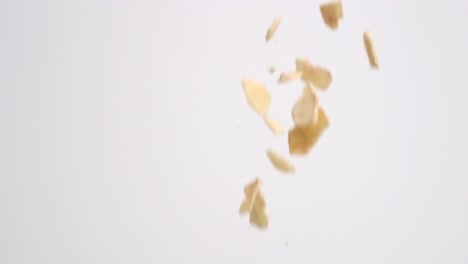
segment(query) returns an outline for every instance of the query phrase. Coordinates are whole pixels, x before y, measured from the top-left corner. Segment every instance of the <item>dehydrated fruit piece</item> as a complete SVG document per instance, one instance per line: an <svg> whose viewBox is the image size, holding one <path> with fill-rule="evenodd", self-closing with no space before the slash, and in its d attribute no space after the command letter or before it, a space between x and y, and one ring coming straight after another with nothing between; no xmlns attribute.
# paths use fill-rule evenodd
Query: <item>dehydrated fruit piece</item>
<svg viewBox="0 0 468 264"><path fill-rule="evenodd" d="M290 154L299 154L306 155L316 143L323 132L329 125L329 121L323 109L319 107L318 116L318 121L314 124L310 124L304 127L296 127L289 131L288 135L288 139L289 149Z"/></svg>
<svg viewBox="0 0 468 264"><path fill-rule="evenodd" d="M273 134L278 136L283 134L284 130L283 126L277 121L267 116L265 116L264 119L265 122L270 129L273 133Z"/></svg>
<svg viewBox="0 0 468 264"><path fill-rule="evenodd" d="M340 0L336 1L335 1L323 4L320 5L320 9L323 20L327 26L333 30L335 30L338 28L340 19L343 18L343 13L342 4Z"/></svg>
<svg viewBox="0 0 468 264"><path fill-rule="evenodd" d="M296 71L292 71L294 72L287 72L281 73L279 78L278 79L278 83L282 83L289 82L296 79L300 79L302 76L302 72Z"/></svg>
<svg viewBox="0 0 468 264"><path fill-rule="evenodd" d="M262 184L262 181L258 178L244 187L245 200L242 203L239 210L239 213L242 214L249 212L252 210L255 200L256 199Z"/></svg>
<svg viewBox="0 0 468 264"><path fill-rule="evenodd" d="M271 25L267 31L266 37L265 38L268 43L273 37L282 19L282 17L278 17L280 16L276 17L275 17Z"/></svg>
<svg viewBox="0 0 468 264"><path fill-rule="evenodd" d="M256 226L260 229L265 229L268 227L269 221L268 217L265 210L265 202L263 197L260 193L256 199L252 210L249 217L250 223Z"/></svg>
<svg viewBox="0 0 468 264"><path fill-rule="evenodd" d="M326 69L322 67L316 66L312 64L307 60L302 58L296 58L295 65L296 63L296 71L301 72L302 74L302 80L306 82L310 82L319 89L323 90L327 90L332 81L332 76L330 72Z"/></svg>
<svg viewBox="0 0 468 264"><path fill-rule="evenodd" d="M245 195L245 199L241 205L239 212L241 215L250 212L250 223L256 225L258 228L263 229L267 228L269 221L265 211L266 205L264 198L260 190L262 182L259 178L245 186L244 191Z"/></svg>
<svg viewBox="0 0 468 264"><path fill-rule="evenodd" d="M266 151L268 157L272 163L275 167L277 169L282 172L290 173L294 173L296 170L294 166L287 160L279 154L273 150L272 149L268 149L267 152Z"/></svg>
<svg viewBox="0 0 468 264"><path fill-rule="evenodd" d="M377 55L375 50L370 32L367 29L363 34L363 38L365 47L369 62L370 66L377 69L379 68L379 65Z"/></svg>
<svg viewBox="0 0 468 264"><path fill-rule="evenodd" d="M262 83L253 79L249 78L242 79L242 84L247 101L254 111L258 113L263 116L267 115L268 110L271 100L271 95Z"/></svg>
<svg viewBox="0 0 468 264"><path fill-rule="evenodd" d="M303 91L300 97L295 104L292 109L291 113L295 126L299 127L306 126L310 124L316 124L318 117L318 97L313 90L313 86L308 85L303 88Z"/></svg>

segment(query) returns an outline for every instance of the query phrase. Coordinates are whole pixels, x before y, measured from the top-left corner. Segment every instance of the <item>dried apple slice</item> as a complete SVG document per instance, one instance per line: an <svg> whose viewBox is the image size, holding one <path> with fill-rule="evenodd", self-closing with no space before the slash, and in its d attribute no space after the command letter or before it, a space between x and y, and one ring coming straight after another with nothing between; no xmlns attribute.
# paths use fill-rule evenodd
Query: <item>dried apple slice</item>
<svg viewBox="0 0 468 264"><path fill-rule="evenodd" d="M295 126L299 127L303 127L308 125L312 123L313 124L317 123L318 115L318 97L315 93L312 86L308 85L303 88L302 94L293 107L291 113Z"/></svg>
<svg viewBox="0 0 468 264"><path fill-rule="evenodd" d="M278 121L271 118L265 115L264 120L266 124L270 129L273 133L274 135L279 136L283 134L284 133L284 129L282 125Z"/></svg>
<svg viewBox="0 0 468 264"><path fill-rule="evenodd" d="M302 77L302 72L296 71L292 71L294 72L285 72L281 73L279 77L277 82L281 84L282 83L284 83L289 82L294 80L299 79Z"/></svg>
<svg viewBox="0 0 468 264"><path fill-rule="evenodd" d="M296 58L295 62L296 66L296 71L301 72L302 74L302 80L306 82L310 82L319 89L323 90L327 90L332 81L332 76L329 70L322 67L311 64L308 60L301 58Z"/></svg>
<svg viewBox="0 0 468 264"><path fill-rule="evenodd" d="M268 149L266 153L268 157L276 169L277 169L282 172L289 173L294 173L296 170L293 164L279 154L273 150L272 149Z"/></svg>
<svg viewBox="0 0 468 264"><path fill-rule="evenodd" d="M273 37L278 27L279 26L282 19L282 17L278 17L280 16L276 17L275 17L271 25L267 31L266 36L265 38L268 43Z"/></svg>
<svg viewBox="0 0 468 264"><path fill-rule="evenodd" d="M242 84L247 101L254 111L263 116L267 114L268 110L271 100L271 96L269 92L262 83L251 78L245 78L242 80Z"/></svg>
<svg viewBox="0 0 468 264"><path fill-rule="evenodd" d="M363 34L363 38L365 47L369 62L370 66L376 69L380 68L379 67L378 59L372 39L370 31L366 30Z"/></svg>
<svg viewBox="0 0 468 264"><path fill-rule="evenodd" d="M340 19L343 18L343 13L342 4L340 0L336 1L335 1L323 4L320 5L320 9L322 17L324 22L330 29L335 30L338 28Z"/></svg>
<svg viewBox="0 0 468 264"><path fill-rule="evenodd" d="M288 135L288 139L289 149L290 154L297 154L304 155L309 153L311 149L316 143L323 132L329 125L329 121L323 109L319 107L318 114L318 118L317 123L314 124L312 123L305 127L296 127L289 131Z"/></svg>
<svg viewBox="0 0 468 264"><path fill-rule="evenodd" d="M256 198L258 194L262 184L262 181L258 178L244 187L245 200L242 203L240 207L239 212L240 214L244 214L250 212L251 212L252 209Z"/></svg>
<svg viewBox="0 0 468 264"><path fill-rule="evenodd" d="M259 193L254 203L252 211L250 213L250 218L249 216L250 223L254 225L260 229L265 229L268 227L269 221L268 217L265 211L266 204L262 194L260 193Z"/></svg>
<svg viewBox="0 0 468 264"><path fill-rule="evenodd" d="M239 212L241 215L246 213L250 213L250 223L256 226L261 229L267 229L269 221L265 211L266 205L263 195L260 190L262 185L262 181L258 178L244 187L245 199L242 203Z"/></svg>

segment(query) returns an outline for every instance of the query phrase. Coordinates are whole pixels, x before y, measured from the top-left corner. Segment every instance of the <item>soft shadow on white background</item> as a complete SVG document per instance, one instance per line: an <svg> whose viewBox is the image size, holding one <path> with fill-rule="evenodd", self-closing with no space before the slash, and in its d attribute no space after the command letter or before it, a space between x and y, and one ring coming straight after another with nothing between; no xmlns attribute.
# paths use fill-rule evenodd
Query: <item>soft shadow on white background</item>
<svg viewBox="0 0 468 264"><path fill-rule="evenodd" d="M466 30L468 6L461 1L344 1L344 17L337 32L330 31L321 20L318 1L187 1L5 1L0 7L0 263L384 263L468 263L468 198L465 190L468 185L467 94L468 43ZM328 92L321 94L320 100L332 123L309 156L293 159L299 173L287 177L274 170L265 155L265 149L271 147L287 154L287 137L276 138L247 105L240 83L243 77L250 76L265 82L273 96L271 113L288 127L292 125L290 109L302 89L300 82L279 86L265 68L273 64L280 71L293 69L296 56L305 57L332 70L334 80ZM266 233L249 226L248 217L238 216L244 185L258 176L263 179L270 225ZM381 64L379 72L369 69L362 41L362 31L368 28L372 31ZM284 17L273 42L266 44L264 38L268 26L277 14Z"/></svg>

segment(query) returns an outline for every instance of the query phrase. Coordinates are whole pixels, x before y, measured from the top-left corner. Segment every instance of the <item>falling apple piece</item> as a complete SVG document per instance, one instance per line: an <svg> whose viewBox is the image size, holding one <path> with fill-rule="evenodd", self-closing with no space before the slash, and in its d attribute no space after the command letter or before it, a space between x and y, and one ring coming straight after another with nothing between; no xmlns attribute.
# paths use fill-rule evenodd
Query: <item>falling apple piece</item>
<svg viewBox="0 0 468 264"><path fill-rule="evenodd" d="M323 109L319 107L318 115L318 119L315 124L311 123L304 127L295 127L289 131L288 135L288 139L289 149L290 154L295 154L304 155L309 153L311 149L316 143L325 129L329 126L329 121Z"/></svg>
<svg viewBox="0 0 468 264"><path fill-rule="evenodd" d="M310 124L315 124L318 119L318 97L315 93L311 85L307 85L303 88L303 92L293 107L291 113L294 123L296 127L304 127Z"/></svg>
<svg viewBox="0 0 468 264"><path fill-rule="evenodd" d="M292 71L294 72L284 72L280 74L280 77L279 77L277 82L281 84L282 83L284 83L289 82L294 80L299 79L302 77L302 72L296 71Z"/></svg>
<svg viewBox="0 0 468 264"><path fill-rule="evenodd" d="M271 100L271 96L269 92L262 83L251 78L246 78L242 80L242 84L247 101L254 111L263 116L266 116Z"/></svg>
<svg viewBox="0 0 468 264"><path fill-rule="evenodd" d="M279 136L283 134L284 133L284 129L282 125L278 121L271 118L265 115L264 120L266 124L270 129L273 133L274 135Z"/></svg>
<svg viewBox="0 0 468 264"><path fill-rule="evenodd" d="M272 149L268 149L266 152L268 157L276 169L277 169L282 172L287 173L295 173L296 170L293 164L286 159Z"/></svg>
<svg viewBox="0 0 468 264"><path fill-rule="evenodd" d="M365 47L369 62L370 66L376 69L380 68L379 67L378 59L372 39L370 31L366 30L363 34L363 38Z"/></svg>
<svg viewBox="0 0 468 264"><path fill-rule="evenodd" d="M302 80L306 82L310 82L317 88L323 90L327 90L332 81L332 76L330 72L326 69L322 67L311 64L308 60L301 58L296 58L295 62L296 66L296 71L301 72L302 74Z"/></svg>
<svg viewBox="0 0 468 264"><path fill-rule="evenodd" d="M262 181L258 178L244 187L245 200L242 203L240 207L239 212L241 215L247 213L251 211L253 207L253 205L258 194L260 187L261 189Z"/></svg>
<svg viewBox="0 0 468 264"><path fill-rule="evenodd" d="M330 29L335 30L338 28L339 24L339 20L343 18L343 13L342 4L340 0L336 1L335 1L323 4L320 5L320 9L322 17L324 22Z"/></svg>
<svg viewBox="0 0 468 264"><path fill-rule="evenodd" d="M258 228L263 230L267 228L269 223L269 220L267 215L265 209L266 206L265 201L261 193L260 192L255 200L252 210L249 217L250 223L254 225Z"/></svg>
<svg viewBox="0 0 468 264"><path fill-rule="evenodd" d="M260 190L262 185L262 181L258 178L244 187L245 199L242 203L239 212L241 215L246 213L250 213L250 223L255 225L261 229L264 229L268 227L268 218L265 211L266 204L263 196Z"/></svg>
<svg viewBox="0 0 468 264"><path fill-rule="evenodd" d="M265 38L267 43L268 42L273 38L273 37L278 27L279 26L282 19L282 17L278 17L280 16L276 17L275 17L270 27L268 28L267 33Z"/></svg>

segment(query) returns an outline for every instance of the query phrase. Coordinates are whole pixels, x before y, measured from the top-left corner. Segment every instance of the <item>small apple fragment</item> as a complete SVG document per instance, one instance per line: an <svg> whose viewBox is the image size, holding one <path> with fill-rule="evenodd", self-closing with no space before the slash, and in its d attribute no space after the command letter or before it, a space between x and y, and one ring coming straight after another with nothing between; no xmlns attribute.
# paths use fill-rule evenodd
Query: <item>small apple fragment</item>
<svg viewBox="0 0 468 264"><path fill-rule="evenodd" d="M266 124L273 133L274 135L279 136L283 134L284 133L284 129L280 122L265 115L264 120Z"/></svg>
<svg viewBox="0 0 468 264"><path fill-rule="evenodd" d="M282 17L278 16L276 17L275 17L272 23L268 29L265 38L266 42L269 42L273 37L278 27L279 26L282 19Z"/></svg>
<svg viewBox="0 0 468 264"><path fill-rule="evenodd" d="M311 149L316 143L325 129L329 126L329 121L323 109L319 106L318 115L318 119L315 124L311 123L304 127L295 127L289 131L288 135L288 139L289 149L290 154L305 155L309 153Z"/></svg>
<svg viewBox="0 0 468 264"><path fill-rule="evenodd" d="M282 156L273 150L269 148L266 152L268 157L275 168L282 172L287 173L295 173L296 170L293 164L286 159Z"/></svg>
<svg viewBox="0 0 468 264"><path fill-rule="evenodd" d="M329 70L322 67L311 64L308 60L301 58L296 58L295 62L296 66L296 71L303 73L302 74L302 80L306 82L311 82L315 87L324 91L327 90L332 81L332 76Z"/></svg>
<svg viewBox="0 0 468 264"><path fill-rule="evenodd" d="M268 227L269 221L268 217L265 210L266 204L263 196L260 192L255 200L252 210L250 213L249 219L251 224L255 225L257 228L261 229L265 229Z"/></svg>
<svg viewBox="0 0 468 264"><path fill-rule="evenodd" d="M243 214L251 211L253 207L254 202L260 189L262 185L262 183L261 179L257 178L255 180L244 187L245 200L243 201L239 210L239 212L241 215Z"/></svg>
<svg viewBox="0 0 468 264"><path fill-rule="evenodd" d="M304 127L310 124L315 124L318 120L318 97L315 93L313 89L312 85L306 85L303 89L303 91L301 95L294 105L291 113L294 123L296 127Z"/></svg>
<svg viewBox="0 0 468 264"><path fill-rule="evenodd" d="M266 116L271 100L271 96L269 92L262 83L251 78L245 78L242 80L242 84L247 101L254 111L263 116Z"/></svg>
<svg viewBox="0 0 468 264"><path fill-rule="evenodd" d="M294 80L299 79L302 77L302 72L296 71L292 71L294 72L285 72L281 73L279 77L277 82L281 84L282 83L284 83L289 82Z"/></svg>
<svg viewBox="0 0 468 264"><path fill-rule="evenodd" d="M377 56L374 45L372 39L371 34L369 30L365 30L363 34L363 38L366 51L368 57L369 63L371 67L377 69L379 68L379 64Z"/></svg>
<svg viewBox="0 0 468 264"><path fill-rule="evenodd" d="M343 13L342 4L340 0L335 0L335 1L323 4L320 5L320 9L323 21L330 29L335 30L338 28L339 24L339 20L343 18Z"/></svg>
<svg viewBox="0 0 468 264"><path fill-rule="evenodd" d="M261 229L266 229L268 226L268 218L265 211L266 204L263 196L260 190L262 185L262 181L257 177L255 180L244 187L245 199L242 203L239 212L242 215L246 213L250 213L250 223L255 225Z"/></svg>

